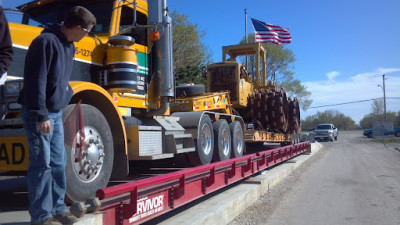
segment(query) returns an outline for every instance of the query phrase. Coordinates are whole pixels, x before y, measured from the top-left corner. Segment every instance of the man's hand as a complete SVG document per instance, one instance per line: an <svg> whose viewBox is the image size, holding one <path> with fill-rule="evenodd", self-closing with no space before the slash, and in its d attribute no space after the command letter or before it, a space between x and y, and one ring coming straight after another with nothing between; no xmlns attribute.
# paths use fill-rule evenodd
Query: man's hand
<svg viewBox="0 0 400 225"><path fill-rule="evenodd" d="M40 122L37 124L38 130L42 133L50 133L51 129L51 125L50 120L46 120L48 121Z"/></svg>

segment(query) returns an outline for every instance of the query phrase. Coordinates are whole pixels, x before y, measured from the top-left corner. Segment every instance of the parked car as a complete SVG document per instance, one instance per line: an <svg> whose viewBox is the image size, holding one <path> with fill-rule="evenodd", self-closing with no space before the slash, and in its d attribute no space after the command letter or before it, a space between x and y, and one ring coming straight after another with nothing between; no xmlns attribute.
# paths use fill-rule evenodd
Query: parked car
<svg viewBox="0 0 400 225"><path fill-rule="evenodd" d="M314 134L314 139L317 140L325 139L326 140L333 141L338 139L338 129L332 124L319 124L313 132Z"/></svg>
<svg viewBox="0 0 400 225"><path fill-rule="evenodd" d="M400 128L395 128L392 130L386 130L384 131L384 135L395 135L396 137L400 137ZM373 136L373 129L365 129L363 133L363 135L369 138L372 138Z"/></svg>

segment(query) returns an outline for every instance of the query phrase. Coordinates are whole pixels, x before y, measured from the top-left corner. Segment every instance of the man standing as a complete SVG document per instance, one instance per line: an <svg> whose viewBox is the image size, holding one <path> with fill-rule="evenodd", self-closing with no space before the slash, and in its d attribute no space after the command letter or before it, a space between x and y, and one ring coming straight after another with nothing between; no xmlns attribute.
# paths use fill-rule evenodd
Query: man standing
<svg viewBox="0 0 400 225"><path fill-rule="evenodd" d="M11 63L13 54L12 45L9 29L7 21L2 7L0 2L0 76L0 80L3 80L3 76L7 71L7 70Z"/></svg>
<svg viewBox="0 0 400 225"><path fill-rule="evenodd" d="M7 72L8 68L11 64L13 52L11 39L8 25L7 20L4 14L3 9L1 5L1 0L0 3L0 86L3 86L7 78ZM3 96L0 95L0 119L2 119L3 115L3 100L4 102Z"/></svg>
<svg viewBox="0 0 400 225"><path fill-rule="evenodd" d="M67 106L72 96L72 92L69 81L73 66L73 60L75 52L75 47L73 42L77 42L87 35L95 24L96 20L92 13L82 6L75 6L68 11L62 24L52 24L46 27L38 37L34 39L29 48L26 57L24 71L24 86L19 97L19 102L22 106L21 112L28 141L29 150L28 185L28 190L30 205L31 224L70 224L77 222L77 218L73 216L67 211L64 199L66 184L65 170L66 160L64 145L64 135L61 109Z"/></svg>

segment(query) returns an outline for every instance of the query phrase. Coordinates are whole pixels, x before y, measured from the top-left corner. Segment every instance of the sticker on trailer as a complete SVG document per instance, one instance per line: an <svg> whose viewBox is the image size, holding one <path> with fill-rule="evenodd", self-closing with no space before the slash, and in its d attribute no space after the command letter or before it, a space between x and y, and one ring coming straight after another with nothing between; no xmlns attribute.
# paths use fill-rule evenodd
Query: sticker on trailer
<svg viewBox="0 0 400 225"><path fill-rule="evenodd" d="M164 195L165 194L160 194L154 196L146 197L139 199L138 198L137 207L137 213L134 215L129 219L129 223L133 223L145 218L153 215L164 210L164 207L166 203L167 205L167 200Z"/></svg>

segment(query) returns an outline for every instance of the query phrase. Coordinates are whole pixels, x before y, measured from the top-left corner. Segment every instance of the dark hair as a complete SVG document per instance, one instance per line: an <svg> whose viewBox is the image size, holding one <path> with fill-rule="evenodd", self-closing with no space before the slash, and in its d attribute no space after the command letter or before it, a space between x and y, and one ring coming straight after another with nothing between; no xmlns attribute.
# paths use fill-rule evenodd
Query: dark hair
<svg viewBox="0 0 400 225"><path fill-rule="evenodd" d="M96 19L94 15L88 10L85 8L81 6L74 6L66 13L64 21L64 25L69 28L75 27L76 26L80 26L83 28L88 28L90 24L91 25L96 25Z"/></svg>

